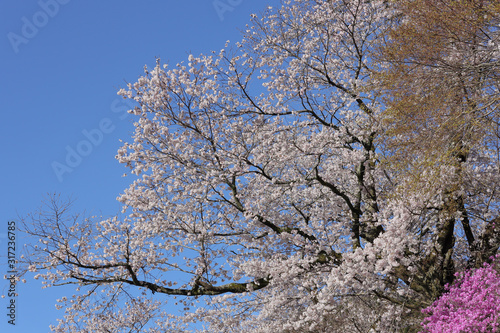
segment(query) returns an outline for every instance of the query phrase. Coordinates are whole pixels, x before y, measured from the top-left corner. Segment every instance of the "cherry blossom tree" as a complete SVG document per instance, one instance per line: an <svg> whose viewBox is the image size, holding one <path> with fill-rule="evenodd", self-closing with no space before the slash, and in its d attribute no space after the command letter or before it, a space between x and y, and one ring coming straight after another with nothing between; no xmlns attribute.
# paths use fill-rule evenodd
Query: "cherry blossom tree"
<svg viewBox="0 0 500 333"><path fill-rule="evenodd" d="M129 112L136 116L134 140L123 145L116 158L129 167L133 183L118 197L124 207L122 215L107 219L72 216L69 204L50 198L49 207L25 220L26 232L40 239L41 244L27 249L25 266L49 287L74 283L76 293L59 301L66 314L52 330L60 332L390 332L419 330L423 309L437 300L456 273L482 257L474 253L496 253L500 244L498 197L500 188L498 124L490 121L491 136L472 141L465 160L437 163L421 172L416 183L412 175L419 171L409 163L399 163L386 157L392 153L385 143L388 135L398 136L387 131L387 96L378 74L391 68L379 54L380 45L404 14L392 2L373 0L284 0L282 8L269 10L260 17L254 16L241 41L216 53L189 57L187 61L170 68L157 60L157 65L118 93L140 105ZM166 312L167 304L178 304L181 315ZM493 37L491 52L498 55L498 45ZM414 151L413 159L425 158L425 152Z"/></svg>

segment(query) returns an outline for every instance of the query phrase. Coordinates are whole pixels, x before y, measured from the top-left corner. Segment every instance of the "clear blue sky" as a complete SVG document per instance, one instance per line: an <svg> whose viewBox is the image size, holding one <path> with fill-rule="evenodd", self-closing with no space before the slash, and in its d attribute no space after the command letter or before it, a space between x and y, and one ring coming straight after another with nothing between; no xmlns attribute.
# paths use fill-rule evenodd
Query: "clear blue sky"
<svg viewBox="0 0 500 333"><path fill-rule="evenodd" d="M114 159L120 139L128 140L132 131L131 117L123 112L127 105L116 95L116 91L128 82L134 82L142 74L144 65L154 66L156 56L173 65L186 59L189 53L197 54L222 49L226 40L238 41L251 13L260 13L267 5L278 6L279 0L119 0L2 0L0 4L0 85L1 114L0 131L2 140L0 208L0 273L5 275L7 222L36 209L46 193L57 192L77 199L75 210L113 215L121 208L116 198L131 182L122 176L126 169ZM49 323L54 325L63 312L55 310L55 300L71 290L65 289L41 289L41 284L35 280L18 286L16 326L7 325L7 298L0 300L0 332L48 332ZM94 144L88 145L87 134L100 127L108 132L94 138ZM67 161L69 151L84 152L80 160L74 156ZM5 293L7 281L0 280L0 294ZM18 233L18 247L25 242ZM54 170L54 165L71 169Z"/></svg>

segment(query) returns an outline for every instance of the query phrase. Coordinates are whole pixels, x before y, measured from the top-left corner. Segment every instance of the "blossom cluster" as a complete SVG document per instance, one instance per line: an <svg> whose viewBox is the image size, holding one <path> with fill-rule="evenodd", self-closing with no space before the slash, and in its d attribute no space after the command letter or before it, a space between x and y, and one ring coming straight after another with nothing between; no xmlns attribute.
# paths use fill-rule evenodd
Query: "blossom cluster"
<svg viewBox="0 0 500 333"><path fill-rule="evenodd" d="M475 270L469 270L461 274L457 273L457 281L449 287L447 292L429 307L422 311L429 315L423 323L426 332L432 333L445 332L455 333L470 332L487 333L500 331L500 274L498 268L500 256L497 255L493 264L485 263L482 267Z"/></svg>

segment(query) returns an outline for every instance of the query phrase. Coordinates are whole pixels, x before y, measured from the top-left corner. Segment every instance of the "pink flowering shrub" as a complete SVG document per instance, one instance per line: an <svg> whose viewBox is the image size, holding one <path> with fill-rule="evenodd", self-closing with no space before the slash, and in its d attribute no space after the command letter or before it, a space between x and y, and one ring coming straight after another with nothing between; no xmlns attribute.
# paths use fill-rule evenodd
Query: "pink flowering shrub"
<svg viewBox="0 0 500 333"><path fill-rule="evenodd" d="M457 274L457 281L451 286L447 286L448 291L443 295L429 307L423 310L424 314L431 315L423 320L422 325L427 333L462 333L485 332L500 332L500 274L497 268L500 261L500 256L497 255L493 264L485 264L479 269L467 271L461 274Z"/></svg>

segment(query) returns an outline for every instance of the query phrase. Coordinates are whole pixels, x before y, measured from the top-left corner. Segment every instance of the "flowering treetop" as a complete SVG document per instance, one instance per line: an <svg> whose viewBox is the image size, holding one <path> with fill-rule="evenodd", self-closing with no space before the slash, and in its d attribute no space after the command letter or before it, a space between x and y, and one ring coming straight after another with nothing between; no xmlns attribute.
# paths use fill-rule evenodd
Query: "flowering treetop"
<svg viewBox="0 0 500 333"><path fill-rule="evenodd" d="M388 332L419 323L421 308L430 305L452 279L456 270L471 263L478 253L497 252L499 241L497 200L499 180L498 138L487 132L458 164L445 162L420 170L388 161L385 121L387 104L379 78L373 74L389 68L378 55L379 45L401 16L388 1L337 0L331 1L284 1L282 9L271 9L260 18L254 17L241 42L209 55L189 56L188 61L170 68L160 63L118 94L136 101L140 105L130 112L136 116L134 140L124 144L116 156L137 178L120 197L126 216L98 221L90 219L64 219L65 207L52 200L54 216L35 215L28 232L41 238L42 246L33 249L27 258L27 267L44 278L48 285L78 284L78 293L61 301L67 313L54 330L61 332L183 332L189 329L210 332ZM184 314L178 317L165 311L164 305L170 301L183 304ZM498 35L491 35L491 49L497 48ZM412 175L421 172L417 183Z"/></svg>

